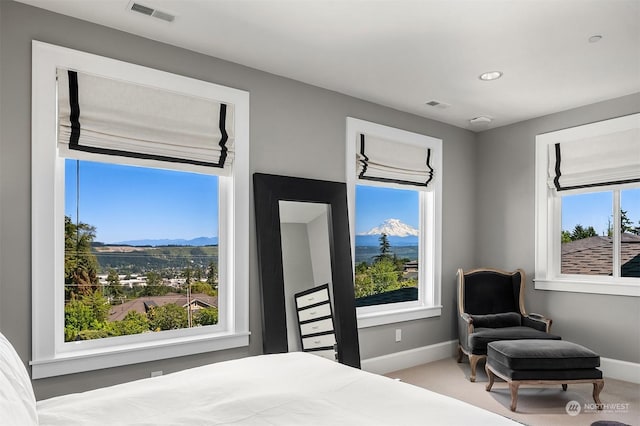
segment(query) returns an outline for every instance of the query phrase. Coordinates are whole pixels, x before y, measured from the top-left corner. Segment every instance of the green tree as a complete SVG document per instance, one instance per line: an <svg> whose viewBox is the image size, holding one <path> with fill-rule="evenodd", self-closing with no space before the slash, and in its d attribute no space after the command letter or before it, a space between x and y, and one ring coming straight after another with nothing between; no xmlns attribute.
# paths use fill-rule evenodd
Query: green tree
<svg viewBox="0 0 640 426"><path fill-rule="evenodd" d="M621 233L630 233L640 235L640 220L638 223L639 226L635 227L634 228L632 220L628 216L628 211L623 210L621 209L620 223L621 229ZM613 235L613 226L612 221L610 218L608 221L608 228L607 235L612 238Z"/></svg>
<svg viewBox="0 0 640 426"><path fill-rule="evenodd" d="M401 287L398 282L400 274L392 260L387 258L383 258L375 262L369 269L369 274L373 282L373 293L376 294L397 289Z"/></svg>
<svg viewBox="0 0 640 426"><path fill-rule="evenodd" d="M584 228L581 224L577 224L574 228L573 232L571 234L571 239L574 241L595 236L597 236L597 233L593 227L594 226L589 226L588 228Z"/></svg>
<svg viewBox="0 0 640 426"><path fill-rule="evenodd" d="M154 331L178 329L188 327L188 321L186 309L177 305L172 303L169 303L165 305L151 308L147 313L150 329Z"/></svg>
<svg viewBox="0 0 640 426"><path fill-rule="evenodd" d="M374 284L370 274L365 270L364 272L356 273L355 278L355 297L358 298L368 296L374 294Z"/></svg>
<svg viewBox="0 0 640 426"><path fill-rule="evenodd" d="M379 239L379 252L381 253L374 258L376 262L387 259L391 259L391 246L388 240L388 237L386 233L382 233Z"/></svg>
<svg viewBox="0 0 640 426"><path fill-rule="evenodd" d="M561 242L564 243L570 242L572 241L571 234L569 231L563 230L561 234Z"/></svg>
<svg viewBox="0 0 640 426"><path fill-rule="evenodd" d="M207 273L207 282L212 288L217 290L218 284L218 270L217 265L215 262L211 261L208 265L206 275Z"/></svg>
<svg viewBox="0 0 640 426"><path fill-rule="evenodd" d="M627 216L628 212L624 210L621 210L621 233L633 233L634 230L633 223Z"/></svg>
<svg viewBox="0 0 640 426"><path fill-rule="evenodd" d="M150 331L149 325L149 321L146 315L132 310L127 313L123 320L119 321L110 322L108 326L109 326L110 335L115 336L138 334Z"/></svg>
<svg viewBox="0 0 640 426"><path fill-rule="evenodd" d="M94 321L93 313L90 307L74 296L73 296L70 302L65 305L65 341L71 341L76 340L80 331L89 329Z"/></svg>
<svg viewBox="0 0 640 426"><path fill-rule="evenodd" d="M198 310L195 314L195 323L203 326L208 325L213 325L218 323L218 307L210 307L208 308L203 308Z"/></svg>
<svg viewBox="0 0 640 426"><path fill-rule="evenodd" d="M99 290L93 292L79 297L73 296L70 302L65 305L65 341L75 340L80 337L80 333L90 330L97 331L106 329L107 322L110 306L106 298L104 298Z"/></svg>
<svg viewBox="0 0 640 426"><path fill-rule="evenodd" d="M201 281L196 281L191 284L191 290L192 294L195 293L201 293L206 294L210 296L217 296L217 290L213 289L209 283Z"/></svg>
<svg viewBox="0 0 640 426"><path fill-rule="evenodd" d="M170 292L171 288L167 286L163 285L163 281L161 276L158 272L151 271L146 274L146 286L142 287L140 291L140 296L159 296L164 295Z"/></svg>
<svg viewBox="0 0 640 426"><path fill-rule="evenodd" d="M65 287L68 298L76 287L78 294L87 294L96 290L99 284L97 274L99 266L96 257L92 252L91 245L95 237L96 227L81 222L74 224L69 216L65 216Z"/></svg>
<svg viewBox="0 0 640 426"><path fill-rule="evenodd" d="M105 290L105 294L113 298L113 299L117 299L123 296L124 294L122 286L119 280L119 277L117 271L111 268L108 273L107 280L108 285Z"/></svg>
<svg viewBox="0 0 640 426"><path fill-rule="evenodd" d="M366 274L369 267L368 263L365 261L362 262L356 265L355 269L355 273L358 274Z"/></svg>

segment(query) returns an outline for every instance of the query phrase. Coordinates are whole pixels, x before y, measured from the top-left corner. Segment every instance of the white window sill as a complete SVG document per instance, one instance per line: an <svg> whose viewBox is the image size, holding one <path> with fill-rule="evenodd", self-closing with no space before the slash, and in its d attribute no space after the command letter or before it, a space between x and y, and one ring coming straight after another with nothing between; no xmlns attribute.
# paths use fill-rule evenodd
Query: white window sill
<svg viewBox="0 0 640 426"><path fill-rule="evenodd" d="M376 326L414 320L440 316L441 312L442 306L434 306L432 307L420 307L397 309L390 309L382 311L365 313L359 312L357 314L358 329Z"/></svg>
<svg viewBox="0 0 640 426"><path fill-rule="evenodd" d="M183 339L172 339L137 345L115 346L100 350L80 351L59 354L52 358L35 360L31 361L33 379L37 379L125 365L194 354L246 346L249 345L249 333L230 333L212 335L195 338Z"/></svg>
<svg viewBox="0 0 640 426"><path fill-rule="evenodd" d="M640 283L625 283L615 282L609 279L604 278L598 282L592 281L586 281L574 279L557 279L553 280L535 279L534 282L535 289L540 290L550 290L572 292L613 295L630 296L640 297Z"/></svg>

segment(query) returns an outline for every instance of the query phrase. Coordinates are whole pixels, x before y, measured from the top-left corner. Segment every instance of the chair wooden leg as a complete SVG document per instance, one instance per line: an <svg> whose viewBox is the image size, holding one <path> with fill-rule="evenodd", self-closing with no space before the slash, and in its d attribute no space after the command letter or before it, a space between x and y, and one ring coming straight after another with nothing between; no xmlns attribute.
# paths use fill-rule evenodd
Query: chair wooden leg
<svg viewBox="0 0 640 426"><path fill-rule="evenodd" d="M463 353L461 345L459 343L458 347L457 362L457 363L461 363L464 353Z"/></svg>
<svg viewBox="0 0 640 426"><path fill-rule="evenodd" d="M601 410L603 409L603 405L600 400L599 395L604 386L604 380L598 380L593 383L593 397L594 401L597 405L597 410Z"/></svg>
<svg viewBox="0 0 640 426"><path fill-rule="evenodd" d="M509 385L511 396L511 404L510 409L515 412L516 408L518 393L519 383L511 382Z"/></svg>
<svg viewBox="0 0 640 426"><path fill-rule="evenodd" d="M568 386L567 384L562 384L562 387L563 391L566 391Z"/></svg>
<svg viewBox="0 0 640 426"><path fill-rule="evenodd" d="M476 370L477 364L480 359L484 358L484 356L471 354L469 356L470 368L471 366L470 380L471 382L475 382L476 378Z"/></svg>

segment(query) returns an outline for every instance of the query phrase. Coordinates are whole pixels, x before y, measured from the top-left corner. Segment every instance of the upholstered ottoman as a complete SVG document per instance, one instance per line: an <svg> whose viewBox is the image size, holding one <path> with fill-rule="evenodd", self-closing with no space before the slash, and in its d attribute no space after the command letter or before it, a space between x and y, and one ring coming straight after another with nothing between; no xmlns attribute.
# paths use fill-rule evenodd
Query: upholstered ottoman
<svg viewBox="0 0 640 426"><path fill-rule="evenodd" d="M593 398L598 407L603 408L598 396L604 385L601 371L596 368L601 364L599 355L584 347L567 341L557 340L507 340L488 343L487 360L485 367L489 380L485 390L490 391L493 385L495 376L502 378L509 384L511 395L511 410L515 412L517 401L517 394L520 384L561 384L564 391L568 384L581 383L593 383Z"/></svg>

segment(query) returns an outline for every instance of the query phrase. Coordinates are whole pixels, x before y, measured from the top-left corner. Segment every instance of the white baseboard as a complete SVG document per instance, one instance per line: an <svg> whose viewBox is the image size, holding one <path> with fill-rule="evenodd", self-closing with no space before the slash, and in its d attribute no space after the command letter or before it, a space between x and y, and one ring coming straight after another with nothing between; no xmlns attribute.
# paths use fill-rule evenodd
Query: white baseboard
<svg viewBox="0 0 640 426"><path fill-rule="evenodd" d="M373 358L362 360L361 364L361 368L366 371L378 374L384 374L447 358L453 357L455 355L458 343L457 339L449 341L426 346Z"/></svg>
<svg viewBox="0 0 640 426"><path fill-rule="evenodd" d="M458 340L449 341L373 358L362 360L361 365L362 369L366 371L378 374L384 374L452 357L456 355ZM605 378L609 378L640 384L640 363L634 363L620 360L601 357L601 369Z"/></svg>
<svg viewBox="0 0 640 426"><path fill-rule="evenodd" d="M634 363L620 360L600 357L601 364L600 368L603 372L604 377L609 378L626 381L631 383L640 384L640 363Z"/></svg>

